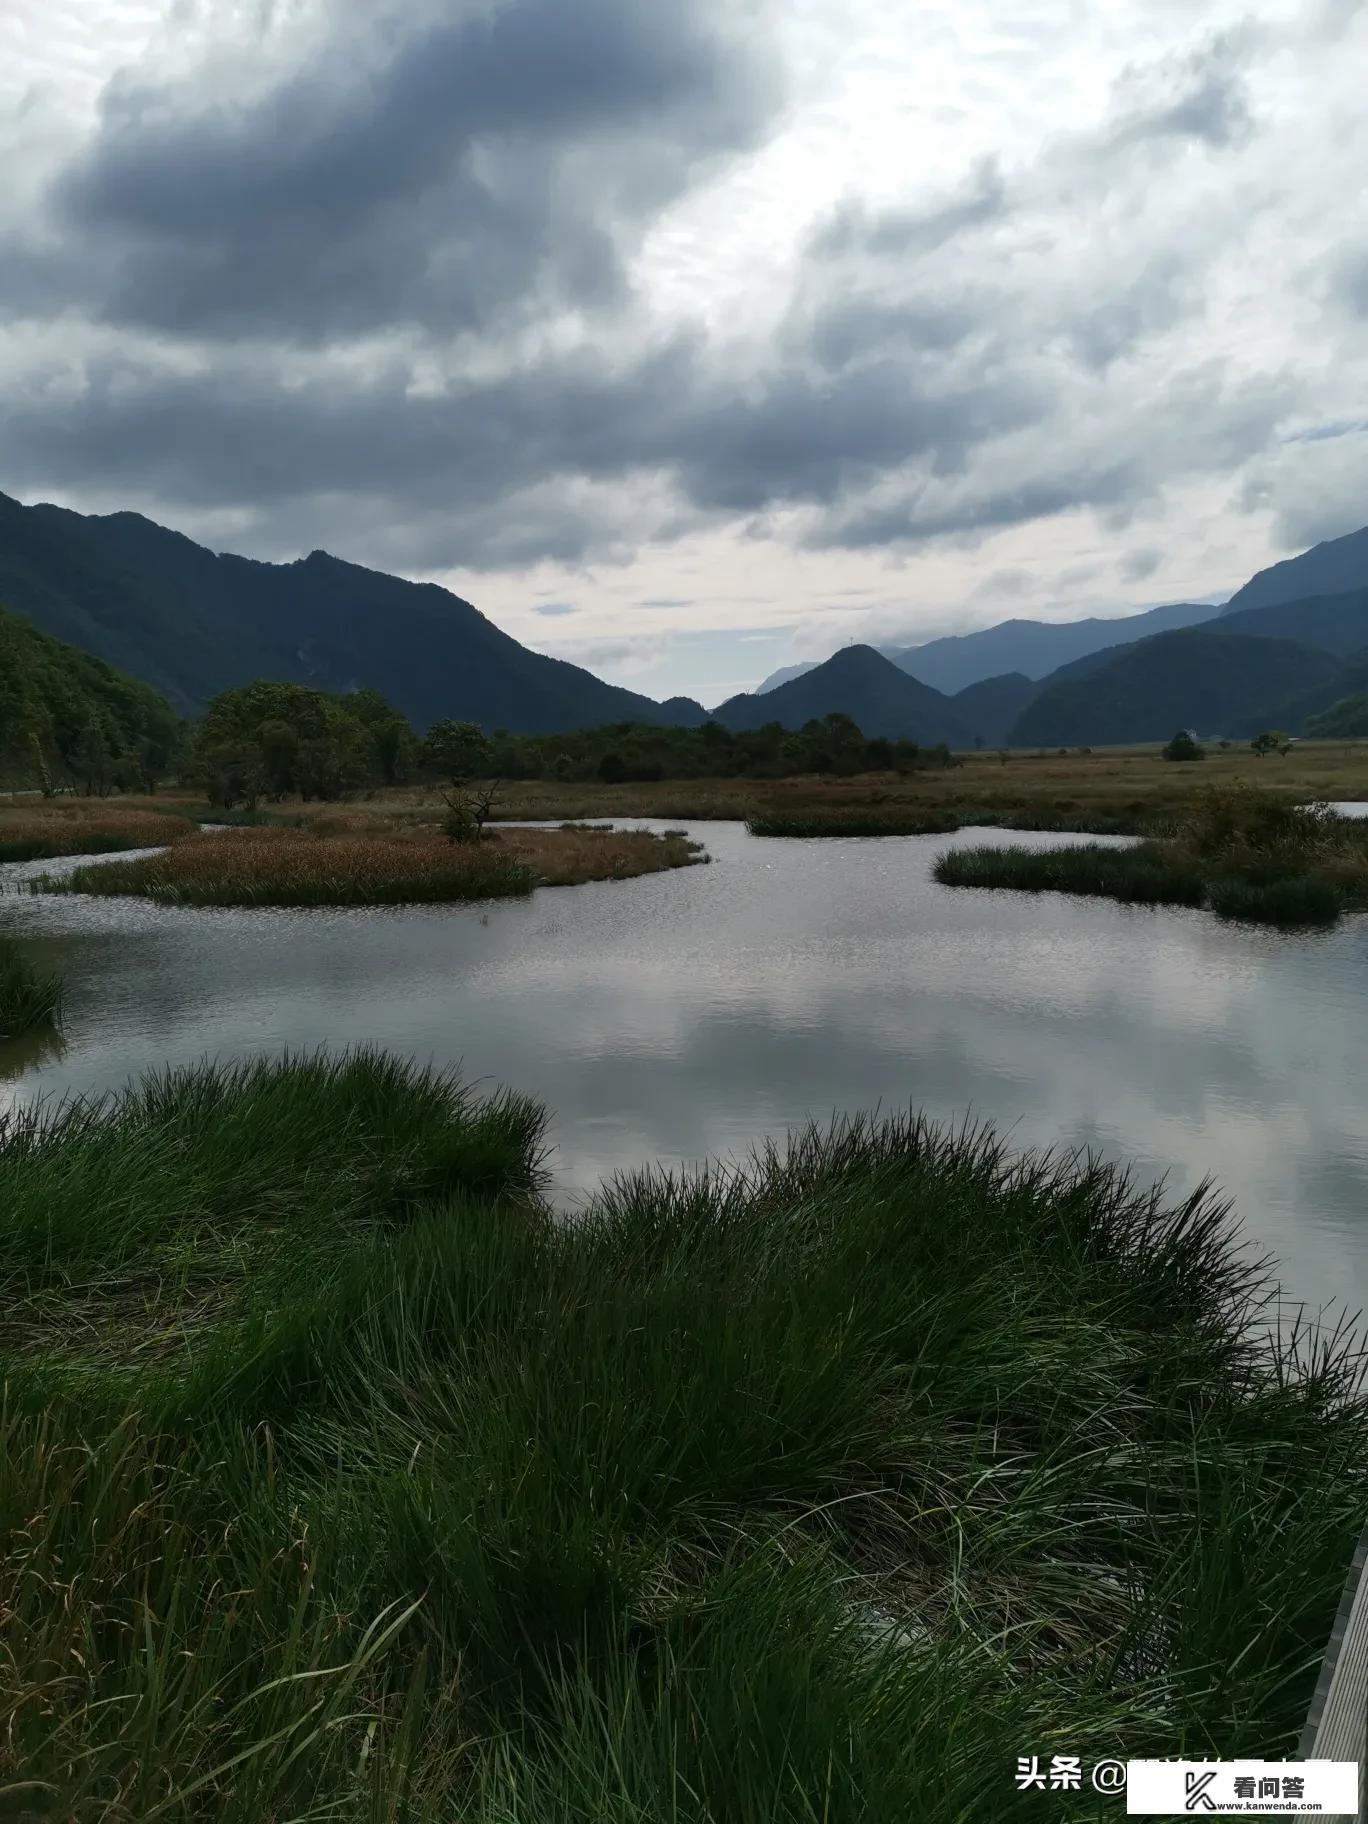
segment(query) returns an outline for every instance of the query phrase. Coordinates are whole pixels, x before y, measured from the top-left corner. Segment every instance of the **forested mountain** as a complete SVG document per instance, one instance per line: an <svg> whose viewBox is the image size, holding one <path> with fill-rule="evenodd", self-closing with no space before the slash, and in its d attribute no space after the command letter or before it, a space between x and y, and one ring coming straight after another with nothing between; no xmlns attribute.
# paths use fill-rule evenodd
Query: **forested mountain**
<svg viewBox="0 0 1368 1824"><path fill-rule="evenodd" d="M1368 644L1368 583L1356 590L1326 594L1262 607L1252 607L1221 616L1217 630L1292 640L1342 655L1352 654Z"/></svg>
<svg viewBox="0 0 1368 1824"><path fill-rule="evenodd" d="M793 730L833 712L850 716L866 737L907 738L927 747L945 743L953 747L969 746L972 737L949 699L904 673L869 646L846 646L822 665L764 694L741 694L716 707L712 715L729 730L754 729L773 721Z"/></svg>
<svg viewBox="0 0 1368 1824"><path fill-rule="evenodd" d="M620 721L701 723L702 707L678 699L668 712L649 698L605 683L577 666L532 652L488 621L471 604L433 584L418 584L344 562L319 551L293 564L271 564L213 552L134 513L90 517L47 505L27 507L0 494L0 598L41 629L147 679L183 711L196 712L221 691L263 677L302 683L337 694L364 687L378 690L421 728L445 716L531 733L573 729Z"/></svg>
<svg viewBox="0 0 1368 1824"><path fill-rule="evenodd" d="M1343 668L1334 654L1289 641L1198 628L1157 635L1127 647L1108 661L1082 673L1050 680L1019 718L1012 732L1012 745L1045 746L1139 742L1164 738L1181 728L1232 737L1259 732L1272 705L1293 695L1331 691Z"/></svg>
<svg viewBox="0 0 1368 1824"><path fill-rule="evenodd" d="M1231 597L1222 616L1278 603L1368 588L1368 526L1342 537L1320 543L1296 557L1277 563L1259 572Z"/></svg>
<svg viewBox="0 0 1368 1824"><path fill-rule="evenodd" d="M151 688L94 657L38 632L27 619L0 609L0 785L37 787L46 775L52 783L96 792L115 787L149 787L176 762L187 732L169 703Z"/></svg>
<svg viewBox="0 0 1368 1824"><path fill-rule="evenodd" d="M974 742L996 747L1005 744L1017 720L1041 689L1039 683L1021 673L1009 673L1002 676L985 679L967 687L950 699L955 713L969 731Z"/></svg>
<svg viewBox="0 0 1368 1824"><path fill-rule="evenodd" d="M1264 725L1269 728L1310 735L1342 734L1347 731L1332 719L1326 722L1329 711L1343 700L1368 693L1368 647L1349 657L1327 686L1309 691L1285 694L1272 704Z"/></svg>
<svg viewBox="0 0 1368 1824"><path fill-rule="evenodd" d="M1368 736L1368 692L1360 692L1339 699L1327 709L1308 719L1304 729L1307 734L1318 739L1360 739Z"/></svg>

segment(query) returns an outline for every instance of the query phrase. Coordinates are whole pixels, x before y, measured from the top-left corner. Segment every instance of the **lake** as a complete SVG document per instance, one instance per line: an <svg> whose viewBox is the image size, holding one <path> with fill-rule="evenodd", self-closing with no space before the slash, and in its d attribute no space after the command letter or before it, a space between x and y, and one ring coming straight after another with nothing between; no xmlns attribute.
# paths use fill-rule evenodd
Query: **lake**
<svg viewBox="0 0 1368 1824"><path fill-rule="evenodd" d="M990 1120L1019 1144L1093 1148L1182 1193L1209 1175L1234 1202L1252 1245L1277 1254L1287 1296L1316 1305L1368 1305L1368 1108L1363 1072L1368 1021L1368 917L1349 918L1331 933L1293 936L1222 924L1206 913L942 888L930 878L933 859L948 846L985 841L985 831L908 839L756 840L735 823L690 823L714 864L626 882L541 890L529 900L470 907L318 911L170 910L130 901L0 896L0 930L29 937L68 981L65 1043L0 1042L0 1108L67 1091L102 1091L163 1063L368 1041L538 1095L552 1110L554 1188L565 1203L616 1170L658 1160L671 1166L744 1151L753 1140L837 1111L918 1106L939 1120ZM0 866L5 883L75 862ZM1078 838L993 833L992 840L1039 846Z"/></svg>

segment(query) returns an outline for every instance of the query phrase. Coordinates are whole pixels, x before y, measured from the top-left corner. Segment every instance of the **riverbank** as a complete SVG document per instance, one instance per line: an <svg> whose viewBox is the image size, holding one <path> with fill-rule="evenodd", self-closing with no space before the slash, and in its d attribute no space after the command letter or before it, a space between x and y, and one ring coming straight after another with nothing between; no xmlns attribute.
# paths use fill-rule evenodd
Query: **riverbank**
<svg viewBox="0 0 1368 1824"><path fill-rule="evenodd" d="M32 1117L0 1143L6 1404L0 1548L13 1598L0 1617L0 1689L13 1723L3 1751L53 1815L116 1824L186 1808L222 1818L444 1816L584 1824L611 1818L919 1817L1014 1816L1018 1754L1291 1753L1368 1495L1368 1416L1347 1342L1316 1355L1288 1333L1270 1343L1223 1211L1203 1195L1170 1208L1105 1167L1012 1159L987 1135L953 1137L913 1121L842 1123L711 1178L641 1174L603 1189L574 1225L554 1222L539 1200L541 1112L373 1056L163 1076L91 1116ZM1093 1794L1058 1794L1060 1816L1092 1817ZM97 1183L107 1221L84 1219Z"/></svg>

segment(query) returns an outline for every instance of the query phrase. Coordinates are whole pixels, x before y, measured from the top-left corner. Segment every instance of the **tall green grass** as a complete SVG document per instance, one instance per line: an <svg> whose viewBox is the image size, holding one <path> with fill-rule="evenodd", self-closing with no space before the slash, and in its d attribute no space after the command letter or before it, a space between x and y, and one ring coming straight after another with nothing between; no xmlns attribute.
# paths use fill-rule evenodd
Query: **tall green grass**
<svg viewBox="0 0 1368 1824"><path fill-rule="evenodd" d="M60 1021L64 990L61 977L37 970L20 947L12 940L0 936L0 1038L42 1027L54 1025Z"/></svg>
<svg viewBox="0 0 1368 1824"><path fill-rule="evenodd" d="M1368 824L1339 816L1324 805L1298 805L1244 785L1226 786L1202 794L1185 815L1173 821L1166 837L1119 850L1084 844L1042 852L989 848L956 851L937 862L936 876L943 884L1058 891L1110 897L1121 901L1205 905L1222 918L1267 924L1286 929L1333 925L1344 911L1368 910Z"/></svg>
<svg viewBox="0 0 1368 1824"><path fill-rule="evenodd" d="M745 825L751 836L792 838L901 836L952 832L961 826L957 814L925 807L904 805L887 807L767 809L751 811Z"/></svg>
<svg viewBox="0 0 1368 1824"><path fill-rule="evenodd" d="M953 850L937 859L933 876L945 885L1001 888L1033 892L1049 891L1109 897L1127 903L1197 906L1205 902L1206 884L1200 869L1171 858L1150 844L1117 849L1089 843L1041 851L985 846Z"/></svg>
<svg viewBox="0 0 1368 1824"><path fill-rule="evenodd" d="M1292 928L1335 925L1345 907L1345 896L1332 882L1310 876L1264 882L1237 878L1221 879L1211 885L1209 900L1210 909L1222 919Z"/></svg>
<svg viewBox="0 0 1368 1824"><path fill-rule="evenodd" d="M409 1218L425 1201L457 1195L528 1195L537 1185L542 1111L521 1097L499 1095L480 1102L448 1074L406 1066L380 1052L167 1069L116 1095L29 1107L0 1120L0 1298L7 1302L9 1327L42 1353L50 1316L65 1358L107 1361L124 1349L163 1355L192 1334L197 1343L220 1322L278 1306L295 1287L307 1302L331 1281L356 1238Z"/></svg>
<svg viewBox="0 0 1368 1824"><path fill-rule="evenodd" d="M363 1058L165 1075L96 1110L20 1120L0 1142L8 1292L0 1447L0 1686L10 1803L69 1820L468 1819L487 1824L989 1818L1036 1814L1011 1786L1018 1753L1291 1752L1368 1495L1368 1411L1354 1342L1268 1329L1261 1269L1237 1250L1225 1210L1205 1190L1172 1207L1094 1160L1012 1159L988 1133L948 1133L911 1118L814 1129L730 1172L620 1177L567 1223L536 1199L540 1117L527 1103L475 1103L450 1080ZM92 1287L112 1297L152 1270L241 1287L152 1352L129 1322L91 1348ZM1051 1796L1057 1816L1093 1817L1089 1794ZM110 1222L76 1221L105 1197Z"/></svg>

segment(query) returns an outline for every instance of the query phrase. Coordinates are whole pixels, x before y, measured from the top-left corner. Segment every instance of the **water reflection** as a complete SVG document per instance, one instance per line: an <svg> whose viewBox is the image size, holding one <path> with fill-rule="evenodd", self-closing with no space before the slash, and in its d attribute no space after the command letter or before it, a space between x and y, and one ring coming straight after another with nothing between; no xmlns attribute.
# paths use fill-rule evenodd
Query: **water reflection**
<svg viewBox="0 0 1368 1824"><path fill-rule="evenodd" d="M1256 1246L1276 1251L1296 1297L1359 1301L1368 1282L1368 1120L1358 1083L1368 1002L1368 920L1305 938L1223 925L1204 913L1127 907L1067 898L952 892L929 878L936 853L984 833L893 841L755 842L737 825L693 824L715 865L636 881L542 891L524 903L369 912L173 911L117 900L0 898L0 926L32 933L68 976L67 1051L11 1067L0 1105L57 1089L103 1089L166 1061L368 1040L532 1091L553 1109L556 1185L567 1199L616 1169L659 1158L672 1164L745 1149L756 1137L843 1109L920 1106L939 1119L987 1118L1025 1142L1090 1146L1185 1191L1210 1174L1233 1196Z"/></svg>
<svg viewBox="0 0 1368 1824"><path fill-rule="evenodd" d="M64 1057L66 1048L60 1032L52 1028L44 1028L17 1035L0 1038L0 1081L15 1079L59 1062Z"/></svg>

